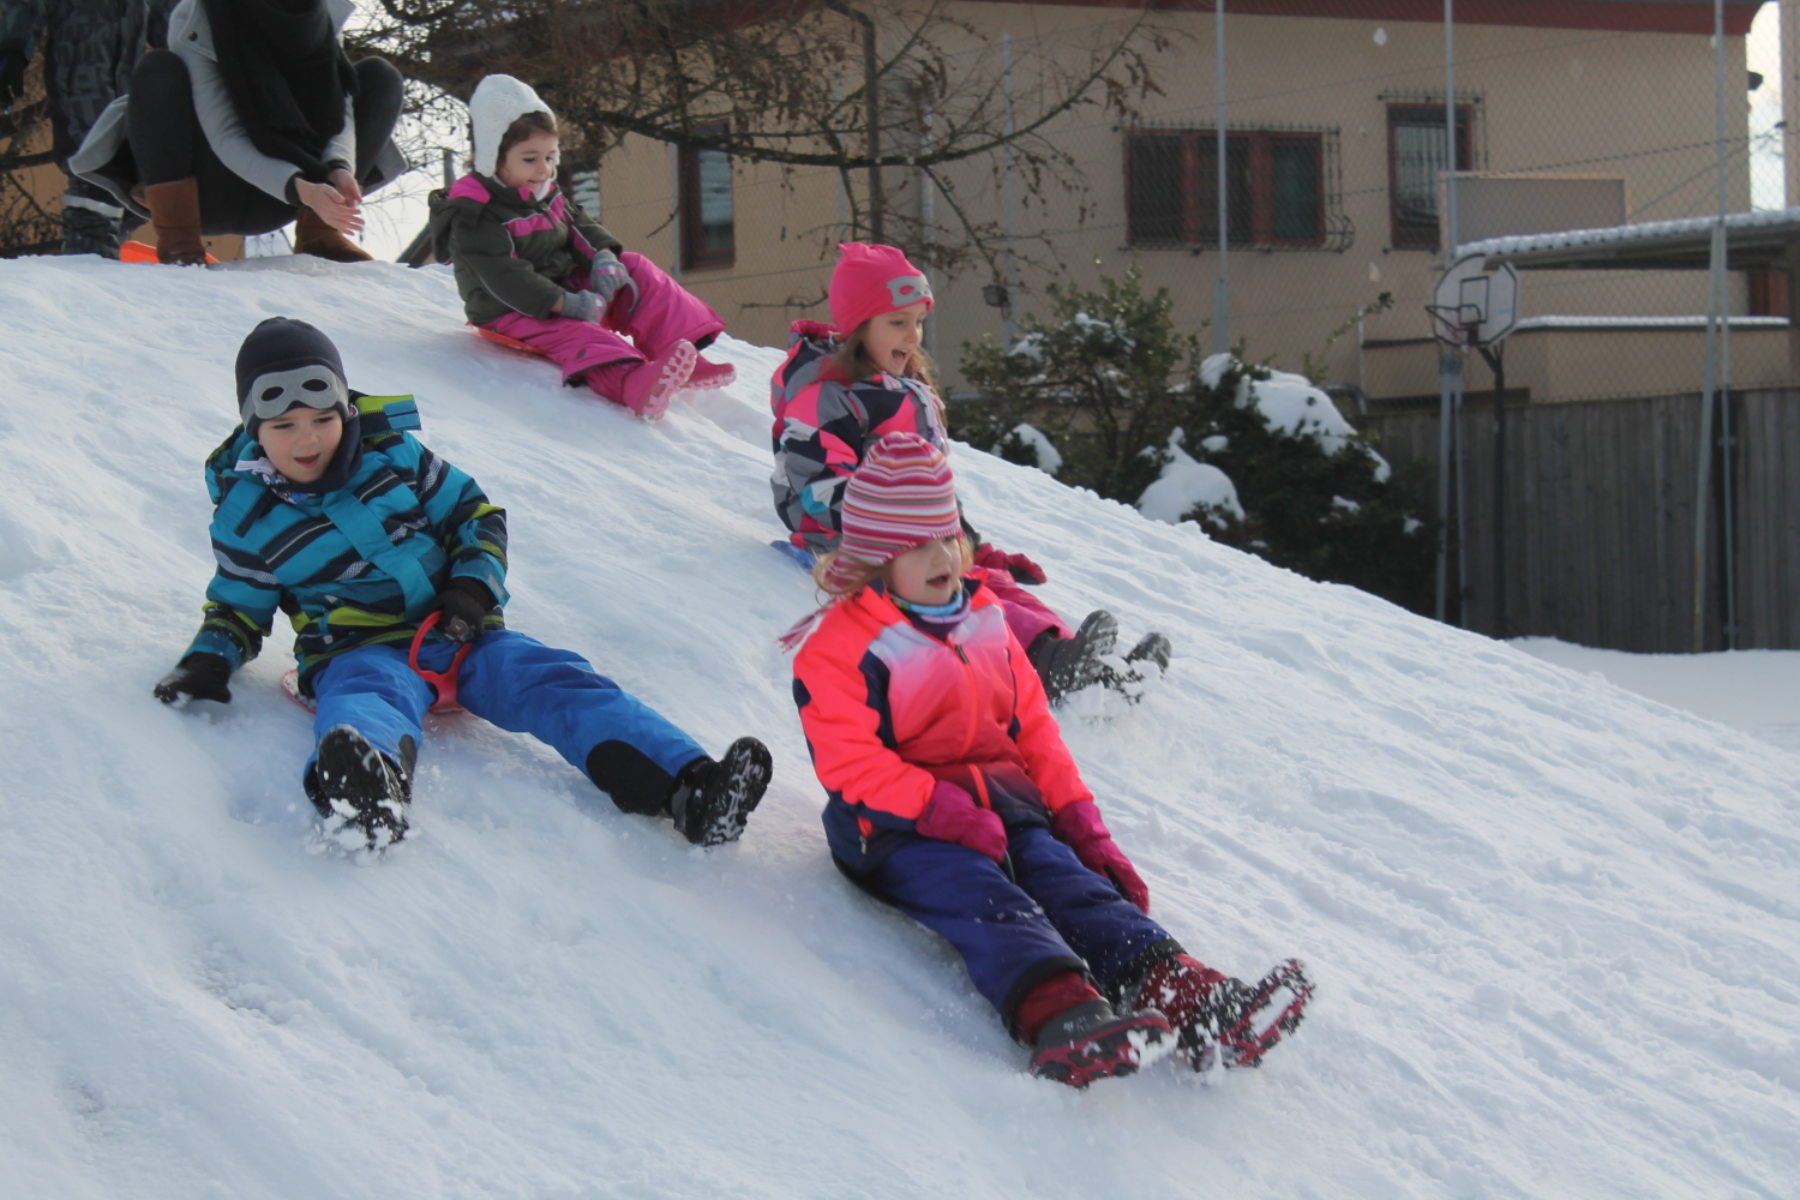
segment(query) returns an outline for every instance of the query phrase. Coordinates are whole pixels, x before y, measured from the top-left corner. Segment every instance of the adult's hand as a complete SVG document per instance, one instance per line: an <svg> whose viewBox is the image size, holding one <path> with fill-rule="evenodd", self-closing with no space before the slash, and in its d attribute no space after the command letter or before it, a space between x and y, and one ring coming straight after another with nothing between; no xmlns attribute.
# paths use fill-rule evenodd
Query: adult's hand
<svg viewBox="0 0 1800 1200"><path fill-rule="evenodd" d="M328 182L347 202L359 207L363 199L363 193L353 174L349 170L340 167L333 170L328 176Z"/></svg>
<svg viewBox="0 0 1800 1200"><path fill-rule="evenodd" d="M359 201L348 201L335 186L296 179L294 186L296 194L303 205L310 209L331 228L345 234L362 232L364 225Z"/></svg>

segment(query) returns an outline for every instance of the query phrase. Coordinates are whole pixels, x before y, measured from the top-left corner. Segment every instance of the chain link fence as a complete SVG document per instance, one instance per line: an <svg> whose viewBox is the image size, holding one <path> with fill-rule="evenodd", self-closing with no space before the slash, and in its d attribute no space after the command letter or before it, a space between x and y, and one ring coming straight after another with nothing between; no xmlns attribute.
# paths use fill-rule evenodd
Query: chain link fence
<svg viewBox="0 0 1800 1200"><path fill-rule="evenodd" d="M984 250L932 265L940 297L936 352L954 387L962 341L1012 336L1021 313L1042 310L1047 285L1063 279L1089 286L1133 268L1174 297L1178 320L1206 341L1330 384L1361 412L1433 403L1440 388L1428 304L1450 256L1447 172L1456 166L1457 242L1706 218L1719 213L1722 150L1725 212L1780 211L1789 201L1779 3L1726 2L1722 79L1712 43L1713 4L1644 0L1562 5L1463 2L1461 20L1429 19L1437 4L1386 0L1228 0L1157 7L1151 25L1166 41L1134 119L1124 123L1095 104L1075 107L1044 130L1073 169L1073 189L1029 174L1003 152L928 172L892 166L880 174L887 239L913 248L947 240L969 221L989 226ZM821 301L833 243L870 204L870 181L814 166L782 172L630 138L605 156L597 200L609 228L663 255L755 341L780 342L786 322ZM1588 267L1523 270L1507 387L1536 403L1699 390L1709 286L1705 270ZM948 66L980 77L1030 112L1093 47L1123 36L1142 15L1129 7L1085 4L948 4L967 34ZM1770 269L1733 269L1725 294L1732 387L1793 383L1786 342L1786 278ZM943 121L897 76L883 83L884 137L929 150ZM1472 359L1470 393L1492 386L1484 365ZM1714 135L1721 95L1725 136Z"/></svg>
<svg viewBox="0 0 1800 1200"><path fill-rule="evenodd" d="M1340 387L1363 409L1437 402L1439 366L1426 306L1451 255L1447 173L1455 161L1458 243L1715 216L1720 210L1719 157L1723 151L1725 212L1744 213L1787 206L1778 5L1726 4L1723 81L1716 78L1711 4L1589 4L1573 17L1547 5L1469 5L1477 18L1452 25L1397 16L1432 6L1348 0L1338 4L1245 5L1242 13L1197 12L1175 23L1182 67L1157 78L1163 92L1132 125L1072 120L1054 136L1089 171L1093 217L1082 222L1053 200L1017 215L1020 254L1048 253L1051 270L1022 270L1021 307L1051 278L1093 279L1133 266L1175 296L1180 319L1247 355ZM1701 388L1709 284L1705 270L1564 268L1523 270L1508 386L1535 403L1694 391ZM1732 271L1725 296L1733 387L1790 384L1786 279L1767 269ZM1472 392L1491 385L1486 366L1472 359L1467 384ZM1723 93L1725 135L1715 140L1715 101ZM1080 32L1105 37L1099 22Z"/></svg>

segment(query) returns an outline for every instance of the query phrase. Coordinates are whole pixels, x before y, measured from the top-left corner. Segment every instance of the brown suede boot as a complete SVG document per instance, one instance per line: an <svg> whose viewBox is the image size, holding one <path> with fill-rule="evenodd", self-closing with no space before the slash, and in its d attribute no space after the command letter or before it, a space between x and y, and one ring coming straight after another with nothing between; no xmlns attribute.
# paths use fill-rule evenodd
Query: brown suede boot
<svg viewBox="0 0 1800 1200"><path fill-rule="evenodd" d="M151 213L151 223L155 232L158 256L162 263L186 266L205 264L206 254L201 238L199 194L196 178L189 178L145 186L144 191L145 202Z"/></svg>
<svg viewBox="0 0 1800 1200"><path fill-rule="evenodd" d="M309 255L342 263L372 261L372 256L344 234L329 225L311 209L303 206L297 218L293 253Z"/></svg>

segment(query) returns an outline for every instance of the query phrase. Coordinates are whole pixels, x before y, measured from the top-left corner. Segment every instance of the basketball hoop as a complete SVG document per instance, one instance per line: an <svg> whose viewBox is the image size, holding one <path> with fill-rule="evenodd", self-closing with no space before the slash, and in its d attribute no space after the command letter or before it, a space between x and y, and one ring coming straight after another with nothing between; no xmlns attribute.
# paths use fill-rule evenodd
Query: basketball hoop
<svg viewBox="0 0 1800 1200"><path fill-rule="evenodd" d="M1433 303L1426 306L1436 340L1455 348L1490 346L1503 340L1516 324L1518 280L1512 265L1503 263L1494 271L1485 270L1485 256L1477 254L1460 259L1445 271L1435 290Z"/></svg>
<svg viewBox="0 0 1800 1200"><path fill-rule="evenodd" d="M1425 306L1432 323L1434 336L1441 342L1455 348L1463 348L1472 344L1473 334L1480 328L1480 308L1475 305L1442 305L1432 304Z"/></svg>

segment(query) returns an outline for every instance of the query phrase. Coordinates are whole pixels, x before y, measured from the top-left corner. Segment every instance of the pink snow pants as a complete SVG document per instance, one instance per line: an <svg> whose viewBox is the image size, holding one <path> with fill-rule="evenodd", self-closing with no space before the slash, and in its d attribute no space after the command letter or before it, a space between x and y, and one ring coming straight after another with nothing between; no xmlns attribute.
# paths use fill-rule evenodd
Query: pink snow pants
<svg viewBox="0 0 1800 1200"><path fill-rule="evenodd" d="M540 319L513 312L491 322L485 327L524 342L544 353L561 368L565 383L585 382L584 375L594 368L622 362L636 363L662 355L676 340L699 341L722 332L726 326L714 310L687 291L649 259L628 250L618 255L637 288L637 307L631 309L632 291L623 288L614 295L599 324L557 316ZM567 291L585 290L588 280L586 269L579 269L563 282Z"/></svg>

